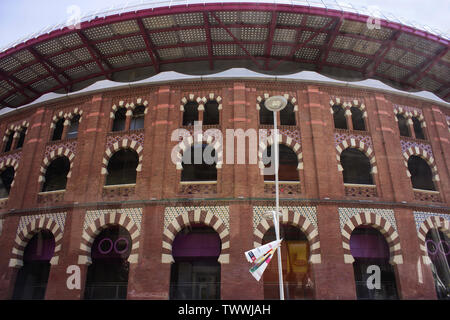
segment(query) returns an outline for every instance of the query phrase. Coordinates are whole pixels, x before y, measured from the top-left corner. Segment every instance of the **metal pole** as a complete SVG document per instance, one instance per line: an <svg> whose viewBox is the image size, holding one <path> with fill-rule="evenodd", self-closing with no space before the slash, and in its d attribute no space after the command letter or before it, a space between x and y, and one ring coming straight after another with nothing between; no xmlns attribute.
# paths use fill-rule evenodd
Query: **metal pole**
<svg viewBox="0 0 450 320"><path fill-rule="evenodd" d="M280 239L280 235L279 212L279 181L278 177L279 165L279 152L278 137L277 120L276 113L274 110L273 114L274 122L274 142L275 164L275 178L276 200L276 210L273 217L277 241L281 240ZM281 245L279 246L277 255L278 257L278 266L279 280L280 300L284 300L283 276L282 272L281 251Z"/></svg>

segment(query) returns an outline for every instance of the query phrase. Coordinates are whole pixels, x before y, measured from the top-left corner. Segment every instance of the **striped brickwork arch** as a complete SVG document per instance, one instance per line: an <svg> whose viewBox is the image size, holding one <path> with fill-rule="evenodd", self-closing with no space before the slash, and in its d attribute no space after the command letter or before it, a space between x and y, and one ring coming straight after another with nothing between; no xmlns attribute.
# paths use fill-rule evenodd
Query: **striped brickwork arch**
<svg viewBox="0 0 450 320"><path fill-rule="evenodd" d="M217 169L221 169L223 164L223 147L222 142L220 138L214 134L208 134L211 129L206 132L200 134L196 136L195 143L196 144L206 143L214 148L217 156L217 160L216 167ZM182 141L175 147L175 161L177 170L183 170L182 162L183 160L183 153L194 145L194 138L190 135L184 137Z"/></svg>
<svg viewBox="0 0 450 320"><path fill-rule="evenodd" d="M107 169L109 161L114 154L118 151L122 149L130 149L134 150L137 154L139 158L139 162L136 171L138 172L142 171L143 149L142 145L138 142L130 139L125 138L120 141L116 142L111 146L106 149L103 159L101 173L103 175L107 175L108 173Z"/></svg>
<svg viewBox="0 0 450 320"><path fill-rule="evenodd" d="M223 108L222 101L222 97L220 96L216 96L216 94L214 93L209 93L208 98L205 97L202 99L204 103L207 103L209 101L216 101L218 104L218 110L222 110Z"/></svg>
<svg viewBox="0 0 450 320"><path fill-rule="evenodd" d="M297 112L298 110L298 106L296 98L287 94L282 95L287 99L287 101L293 105L294 107L294 112ZM264 93L263 97L259 96L257 98L256 109L259 111L261 108L260 103L264 100L266 100L271 97L269 93Z"/></svg>
<svg viewBox="0 0 450 320"><path fill-rule="evenodd" d="M399 105L394 105L394 107L393 111L395 115L403 115L407 121L407 123L412 125L413 124L412 119L412 117L416 117L420 122L422 128L426 127L426 123L423 115L421 110L414 108L401 106ZM398 120L396 116L394 117L397 123L399 121Z"/></svg>
<svg viewBox="0 0 450 320"><path fill-rule="evenodd" d="M143 99L144 98L137 98L135 102L127 103L126 104L124 100L120 101L117 105L115 103L112 107L111 114L110 112L110 117L111 119L115 119L115 114L120 108L124 108L127 110L126 115L127 116L132 116L133 114L133 110L138 106L142 106L146 107L145 110L145 114L149 113L148 112L148 101Z"/></svg>
<svg viewBox="0 0 450 320"><path fill-rule="evenodd" d="M103 230L111 226L117 225L126 229L129 233L132 240L132 246L130 255L127 261L135 265L138 261L139 254L138 256L140 231L136 223L125 214L117 212L109 212L102 215L87 226L83 232L80 247L81 253L78 258L78 264L83 265L88 265L92 264L91 249L95 239Z"/></svg>
<svg viewBox="0 0 450 320"><path fill-rule="evenodd" d="M38 233L42 230L46 230L50 231L53 235L55 240L55 247L54 254L50 262L51 265L57 265L59 261L59 254L61 250L62 243L63 231L55 220L51 218L47 217L41 217L33 220L29 222L26 226L19 230L14 243L12 251L12 255L8 266L15 268L19 268L23 266L23 259L24 251L28 242L34 235Z"/></svg>
<svg viewBox="0 0 450 320"><path fill-rule="evenodd" d="M8 158L1 161L0 164L0 173L4 171L3 170L7 169L7 167L13 167L14 169L14 178L11 184L11 188L14 184L17 173L18 165L19 165L17 160L13 158L8 157Z"/></svg>
<svg viewBox="0 0 450 320"><path fill-rule="evenodd" d="M207 101L207 98L205 97L200 97L192 93L190 93L187 97L183 97L181 100L180 111L184 112L185 111L184 106L189 102L197 102L198 106L198 111L204 111L204 105Z"/></svg>
<svg viewBox="0 0 450 320"><path fill-rule="evenodd" d="M341 100L341 98L332 98L330 101L330 110L331 114L334 114L333 106L335 105L339 106L343 108L346 116L350 116L352 115L351 110L352 107L355 107L361 110L363 114L362 116L363 118L367 118L367 113L365 104L356 99L346 102Z"/></svg>
<svg viewBox="0 0 450 320"><path fill-rule="evenodd" d="M431 216L426 219L420 226L418 230L418 235L420 248L422 255L424 265L425 264L430 264L431 262L427 252L426 241L426 236L428 232L432 229L437 229L443 232L446 236L450 238L450 221L438 216Z"/></svg>
<svg viewBox="0 0 450 320"><path fill-rule="evenodd" d="M291 210L285 209L281 209L282 215L280 218L280 224L289 224L300 229L305 235L307 237L310 249L310 253L309 262L314 264L321 263L321 252L319 236L317 228L312 224L303 216L298 213ZM254 248L258 247L262 245L264 235L270 228L274 226L272 219L266 219L262 218L254 231Z"/></svg>
<svg viewBox="0 0 450 320"><path fill-rule="evenodd" d="M391 224L391 223L378 214L371 212L362 212L355 215L349 219L341 229L342 239L343 237L344 261L345 263L350 264L355 261L350 250L350 238L353 230L362 225L367 225L372 227L381 232L385 238L388 244L390 253L390 263L394 265L397 264L403 264L403 259L399 236L398 233Z"/></svg>
<svg viewBox="0 0 450 320"><path fill-rule="evenodd" d="M44 158L43 163L40 168L40 172L39 181L40 183L45 181L45 175L48 167L50 163L54 160L59 157L67 157L70 163L70 167L69 171L67 175L67 179L71 177L72 169L73 167L75 154L69 149L63 146L51 152L48 156Z"/></svg>
<svg viewBox="0 0 450 320"><path fill-rule="evenodd" d="M296 153L298 161L298 165L297 170L303 170L303 159L301 147L301 144L297 142L292 138L283 134L279 133L278 136L278 140L279 144L283 144L289 147ZM274 141L273 134L266 139L266 140L261 142L259 146L259 150L258 155L259 159L258 166L262 171L265 167L263 161L263 154L266 148L273 145Z"/></svg>
<svg viewBox="0 0 450 320"><path fill-rule="evenodd" d="M430 167L432 171L433 178L433 181L440 181L436 164L433 157L425 150L422 148L415 146L408 149L403 153L404 161L405 167L406 165L406 170L408 177L411 177L411 175L408 168L408 161L411 155L412 156L417 156L425 160Z"/></svg>
<svg viewBox="0 0 450 320"><path fill-rule="evenodd" d="M18 138L20 134L20 133L24 128L28 128L29 126L29 122L27 121L23 121L21 124L11 125L5 130L5 134L3 138L3 142L6 142L8 139L10 134L14 134L13 138Z"/></svg>
<svg viewBox="0 0 450 320"><path fill-rule="evenodd" d="M342 172L343 168L341 164L341 155L344 150L348 148L354 148L359 150L365 154L368 158L370 162L372 168L371 170L371 174L377 174L377 165L375 155L373 149L362 141L355 139L351 138L342 141L336 146L336 150L337 154L336 156L338 164L338 171Z"/></svg>
<svg viewBox="0 0 450 320"><path fill-rule="evenodd" d="M217 261L223 264L229 264L230 246L230 237L228 229L222 219L211 212L206 210L196 209L195 210L191 210L186 213L181 213L174 219L171 222L163 231L162 252L162 263L173 263L174 261L172 254L172 244L178 232L192 224L196 224L200 223L213 228L218 234L221 240L221 253Z"/></svg>

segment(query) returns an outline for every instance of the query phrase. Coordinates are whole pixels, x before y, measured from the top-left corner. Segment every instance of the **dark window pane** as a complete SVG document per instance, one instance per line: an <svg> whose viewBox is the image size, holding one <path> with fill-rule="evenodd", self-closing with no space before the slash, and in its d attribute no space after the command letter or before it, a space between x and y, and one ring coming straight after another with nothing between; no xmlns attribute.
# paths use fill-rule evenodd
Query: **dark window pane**
<svg viewBox="0 0 450 320"><path fill-rule="evenodd" d="M77 115L72 118L70 126L67 133L67 138L76 138L78 134L78 130L80 117L81 116Z"/></svg>
<svg viewBox="0 0 450 320"><path fill-rule="evenodd" d="M15 172L13 167L8 167L1 173L0 178L0 198L7 198L9 195L11 187L11 185L14 179L14 176Z"/></svg>
<svg viewBox="0 0 450 320"><path fill-rule="evenodd" d="M9 152L11 150L13 139L14 134L15 133L11 132L8 137L7 141L5 145L4 152Z"/></svg>
<svg viewBox="0 0 450 320"><path fill-rule="evenodd" d="M427 190L435 190L435 188L432 177L433 177L432 172L427 162L423 159L417 156L411 156L408 160L408 169L411 175L411 180L413 188Z"/></svg>
<svg viewBox="0 0 450 320"><path fill-rule="evenodd" d="M285 108L280 112L280 121L281 125L292 125L292 126L296 125L296 115L294 110L294 106L289 102Z"/></svg>
<svg viewBox="0 0 450 320"><path fill-rule="evenodd" d="M415 135L417 139L425 139L425 137L422 126L421 127L421 122L415 117L412 118Z"/></svg>
<svg viewBox="0 0 450 320"><path fill-rule="evenodd" d="M136 181L137 172L136 171L138 165L139 159L138 155L134 150L128 149L124 149L117 152L110 158L107 169L108 173L106 180L106 185L134 184Z"/></svg>
<svg viewBox="0 0 450 320"><path fill-rule="evenodd" d="M344 183L359 184L365 184L372 185L373 181L371 173L371 166L369 158L365 154L358 150L353 148L348 148L342 152L341 157L341 163L343 170Z"/></svg>
<svg viewBox="0 0 450 320"><path fill-rule="evenodd" d="M426 245L428 256L432 263L432 272L435 283L435 287L438 299L446 300L450 300L450 251L450 242L448 237L441 231L433 228L426 234Z"/></svg>
<svg viewBox="0 0 450 320"><path fill-rule="evenodd" d="M51 162L48 167L45 176L45 181L43 187L43 192L60 190L64 190L66 188L67 178L68 173L70 169L70 162L67 157L59 157Z"/></svg>
<svg viewBox="0 0 450 320"><path fill-rule="evenodd" d="M397 114L396 116L398 121L398 125L400 133L401 136L410 137L409 127L407 123L407 121L403 115Z"/></svg>
<svg viewBox="0 0 450 320"><path fill-rule="evenodd" d="M112 131L114 132L118 131L122 131L125 129L126 119L126 108L121 108L116 111L114 120L113 125Z"/></svg>
<svg viewBox="0 0 450 320"><path fill-rule="evenodd" d="M22 148L24 144L25 139L27 130L27 128L22 128L22 130L20 132L19 139L17 144L16 149Z"/></svg>
<svg viewBox="0 0 450 320"><path fill-rule="evenodd" d="M144 128L145 111L145 107L143 106L137 106L134 110L130 125L130 130L136 130Z"/></svg>
<svg viewBox="0 0 450 320"><path fill-rule="evenodd" d="M210 154L211 158L214 159L214 163L210 164L206 162L204 157L206 145L196 145L189 149L183 154L183 162L182 164L183 168L181 177L181 181L186 181L190 182L199 181L217 181L217 171L216 167L217 159L216 155L215 150L210 147L212 151Z"/></svg>
<svg viewBox="0 0 450 320"><path fill-rule="evenodd" d="M260 109L259 113L260 117L260 124L265 125L273 125L274 123L274 115L272 111L268 110L265 106L265 100L264 100L259 103Z"/></svg>
<svg viewBox="0 0 450 320"><path fill-rule="evenodd" d="M183 126L190 126L194 125L194 122L199 120L198 109L198 104L195 102L189 102L184 106L183 119Z"/></svg>
<svg viewBox="0 0 450 320"><path fill-rule="evenodd" d="M354 130L358 130L365 131L365 121L364 123L363 113L360 109L355 107L351 107L352 119L353 128Z"/></svg>
<svg viewBox="0 0 450 320"><path fill-rule="evenodd" d="M63 132L65 119L63 118L61 119L59 119L55 124L54 131L53 129L52 141L54 141L61 140Z"/></svg>
<svg viewBox="0 0 450 320"><path fill-rule="evenodd" d="M334 124L336 129L347 129L347 123L345 114L345 110L340 106L336 105L333 105L332 110L333 108L333 112Z"/></svg>
<svg viewBox="0 0 450 320"><path fill-rule="evenodd" d="M219 110L218 108L219 104L215 101L208 101L205 106L205 109L203 119L203 123L206 125L215 125L219 124Z"/></svg>
<svg viewBox="0 0 450 320"><path fill-rule="evenodd" d="M287 146L283 144L279 144L279 181L299 181L299 177L297 169L298 165L298 159L296 153L292 149ZM264 161L266 168L272 165L266 161L271 161L273 146L269 146L267 150L267 155L263 154ZM265 175L264 180L267 181L275 181L275 175ZM274 167L274 163L272 166Z"/></svg>

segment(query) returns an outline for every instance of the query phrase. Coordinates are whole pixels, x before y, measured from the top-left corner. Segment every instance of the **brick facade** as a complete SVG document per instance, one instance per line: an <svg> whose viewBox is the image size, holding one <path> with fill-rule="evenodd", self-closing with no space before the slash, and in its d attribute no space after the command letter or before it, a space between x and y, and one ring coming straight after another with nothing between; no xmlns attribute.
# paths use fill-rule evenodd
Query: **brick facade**
<svg viewBox="0 0 450 320"><path fill-rule="evenodd" d="M177 232L190 222L203 223L214 228L222 239L221 272L221 299L264 299L263 283L255 281L248 272L249 266L243 254L259 242L272 223L261 218L257 209L274 206L272 188L265 185L259 162L249 165L228 164L225 143L216 146L224 159L217 167L217 182L212 186L187 186L180 184L181 169L171 158L172 149L181 141L171 139L172 131L182 127L183 103L192 100L206 101L220 97L220 124L214 127L222 132L224 138L227 129L270 129L259 124L258 104L265 96L286 95L295 106L296 126L280 126L281 142L293 148L299 160L299 187L286 186L281 195L284 222L300 228L308 238L312 254L310 261L315 287L315 299L355 299L356 295L349 241L350 232L360 224L371 224L385 236L390 248L400 299L436 299L431 268L424 256L424 235L434 224L448 233L450 217L450 132L448 128L449 108L437 103L375 90L291 81L234 80L212 81L187 81L109 90L42 103L0 117L0 132L5 133L24 123L29 126L23 147L0 154L0 171L9 165L15 168L15 176L9 198L0 200L0 299L10 299L27 240L40 229L46 228L53 232L58 244L49 277L46 299L82 299L91 243L105 225L112 223L121 225L130 232L133 242L128 287L128 299L167 299L169 294L171 253L171 244ZM347 147L354 147L363 151L370 159L375 191L357 189L362 187L344 185L339 154ZM139 156L136 185L104 187L106 170L111 154L122 148L133 148ZM413 189L405 165L408 155L421 155L431 167L437 192L424 195ZM53 158L64 155L71 161L66 190L58 193L41 193L41 186L47 165ZM356 106L364 111L365 131L335 129L329 101L349 107ZM111 133L114 110L121 106L131 109L140 104L146 106L144 129ZM426 140L400 138L395 113L408 112L420 115ZM50 143L54 118L60 116L70 119L73 114L83 114L77 137ZM66 286L66 268L71 265L80 265L82 273L82 290L69 290ZM419 222L417 212L428 215ZM57 219L63 212L65 221Z"/></svg>

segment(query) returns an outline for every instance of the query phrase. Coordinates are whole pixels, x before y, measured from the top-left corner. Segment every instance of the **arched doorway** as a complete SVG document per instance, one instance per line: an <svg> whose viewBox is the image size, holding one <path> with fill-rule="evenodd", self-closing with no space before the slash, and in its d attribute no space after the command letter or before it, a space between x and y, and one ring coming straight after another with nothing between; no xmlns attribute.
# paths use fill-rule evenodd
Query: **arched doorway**
<svg viewBox="0 0 450 320"><path fill-rule="evenodd" d="M42 230L34 235L28 243L25 249L23 259L23 267L18 271L13 296L13 300L44 300L50 269L51 268L50 261L53 256L55 248L55 240L53 234L47 230Z"/></svg>
<svg viewBox="0 0 450 320"><path fill-rule="evenodd" d="M304 233L299 228L286 224L280 226L280 238L283 239L281 249L282 264L283 272L284 294L286 300L314 299L314 287L311 268L308 262L310 251L308 240ZM273 259L269 264L266 269L263 276L264 286L264 298L270 300L280 300L279 294L278 267L277 259L274 255ZM263 238L263 245L276 240L275 228L271 227L265 234Z"/></svg>
<svg viewBox="0 0 450 320"><path fill-rule="evenodd" d="M130 254L132 246L132 240L127 230L121 226L115 225L108 227L100 232L100 233L95 239L91 248L92 263L88 268L87 277L84 295L84 299L89 300L123 300L127 298L127 293L129 266L128 258Z"/></svg>
<svg viewBox="0 0 450 320"><path fill-rule="evenodd" d="M353 265L356 287L356 291L357 299L366 300L372 299L389 300L398 299L398 295L397 290L395 274L393 266L389 262L390 254L388 245L383 235L377 230L369 226L358 226L352 233L350 239L350 248L352 256L355 260ZM367 284L373 282L371 277L378 272L373 269L380 270L379 277L379 290L377 287L373 288Z"/></svg>
<svg viewBox="0 0 450 320"><path fill-rule="evenodd" d="M429 230L426 236L426 246L428 255L432 263L431 267L435 283L435 286L438 299L446 300L450 300L450 242L448 238L444 233L437 229L434 228Z"/></svg>
<svg viewBox="0 0 450 320"><path fill-rule="evenodd" d="M221 266L218 260L221 250L221 240L218 234L213 228L200 225L192 225L181 230L175 238L172 247L172 252L175 262L171 265L170 300L216 300L220 299Z"/></svg>

